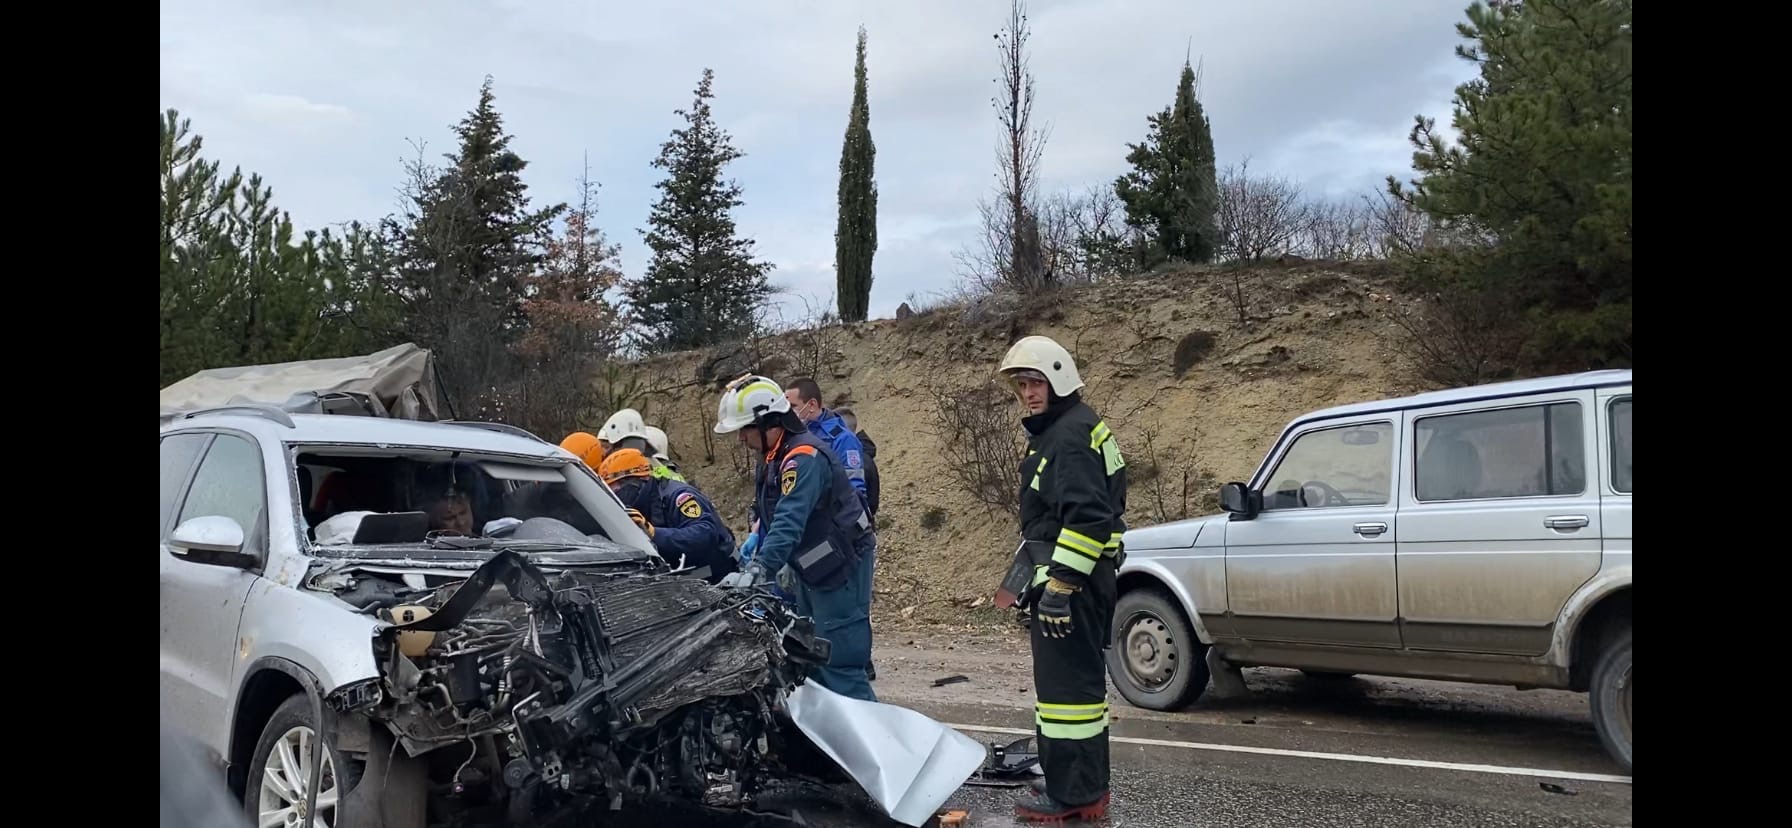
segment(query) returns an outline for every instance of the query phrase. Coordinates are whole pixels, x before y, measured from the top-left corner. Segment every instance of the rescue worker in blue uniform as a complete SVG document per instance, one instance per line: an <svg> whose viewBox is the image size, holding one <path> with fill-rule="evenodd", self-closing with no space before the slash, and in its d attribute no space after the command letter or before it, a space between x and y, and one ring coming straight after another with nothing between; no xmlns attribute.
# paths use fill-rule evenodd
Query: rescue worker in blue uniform
<svg viewBox="0 0 1792 828"><path fill-rule="evenodd" d="M786 392L794 413L803 421L809 432L825 442L832 448L853 487L870 507L867 473L868 457L860 440L839 415L823 406L819 387L814 379L803 378L795 381Z"/></svg>
<svg viewBox="0 0 1792 828"><path fill-rule="evenodd" d="M742 444L764 456L756 474L754 512L761 531L757 550L740 571L721 580L723 588L766 588L786 565L792 570L797 610L813 619L819 635L831 643L830 661L817 672L816 681L829 690L851 698L876 701L866 673L872 642L867 575L875 545L875 534L862 500L830 446L808 432L781 388L767 377L749 374L730 382L720 399L715 433L739 433Z"/></svg>
<svg viewBox="0 0 1792 828"><path fill-rule="evenodd" d="M600 475L627 508L632 519L646 532L661 556L674 565L693 569L693 575L714 584L737 570L733 554L734 538L708 499L689 483L657 477L651 461L637 449L623 448L609 452L601 463Z"/></svg>
<svg viewBox="0 0 1792 828"><path fill-rule="evenodd" d="M1127 482L1125 466L1115 435L1078 393L1084 385L1070 352L1048 337L1027 336L1013 344L998 369L1027 409L1022 421L1030 447L1019 468L1019 515L1024 546L1034 573L1031 588L1023 588L1033 609L1030 635L1036 702L1036 729L1045 788L1015 806L1015 816L1024 823L1103 818L1109 804L1109 728L1104 651L1109 644L1117 591L1116 572L1124 557L1123 540Z"/></svg>
<svg viewBox="0 0 1792 828"><path fill-rule="evenodd" d="M812 434L829 444L845 471L848 479L860 495L875 528L876 500L870 487L871 475L875 473L872 461L855 432L841 416L823 406L821 391L816 381L810 378L800 378L785 392L795 412ZM874 586L875 550L861 570L866 594L871 596ZM875 666L867 662L867 675L873 681L876 676Z"/></svg>

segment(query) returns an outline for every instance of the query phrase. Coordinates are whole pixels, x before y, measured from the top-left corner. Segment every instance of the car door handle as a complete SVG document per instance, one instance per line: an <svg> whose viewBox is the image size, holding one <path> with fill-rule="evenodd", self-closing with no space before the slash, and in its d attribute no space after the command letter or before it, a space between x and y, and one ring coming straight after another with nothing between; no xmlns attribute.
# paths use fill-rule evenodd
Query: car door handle
<svg viewBox="0 0 1792 828"><path fill-rule="evenodd" d="M1353 530L1356 534L1368 537L1377 536L1386 532L1388 527L1386 523L1380 522L1366 522L1364 523L1358 523L1353 526Z"/></svg>
<svg viewBox="0 0 1792 828"><path fill-rule="evenodd" d="M1585 528L1590 524L1589 517L1582 515L1567 515L1565 516L1552 516L1544 518L1544 525L1548 528L1555 530L1571 530Z"/></svg>

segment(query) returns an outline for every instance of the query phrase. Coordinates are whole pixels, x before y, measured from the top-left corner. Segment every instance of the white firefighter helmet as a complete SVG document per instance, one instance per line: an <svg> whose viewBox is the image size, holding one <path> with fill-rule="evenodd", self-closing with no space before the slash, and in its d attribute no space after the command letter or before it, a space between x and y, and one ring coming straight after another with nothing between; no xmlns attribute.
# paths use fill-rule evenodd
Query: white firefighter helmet
<svg viewBox="0 0 1792 828"><path fill-rule="evenodd" d="M614 413L605 423L599 433L599 438L613 445L627 438L640 438L645 440L647 436L643 419L640 413L632 408L625 408Z"/></svg>
<svg viewBox="0 0 1792 828"><path fill-rule="evenodd" d="M669 439L666 431L651 425L644 427L645 437L651 450L652 458L664 462L669 462Z"/></svg>
<svg viewBox="0 0 1792 828"><path fill-rule="evenodd" d="M719 434L732 433L757 422L767 415L791 412L790 403L781 387L770 378L754 374L745 374L730 383L721 396L714 431Z"/></svg>
<svg viewBox="0 0 1792 828"><path fill-rule="evenodd" d="M1058 397L1064 397L1084 387L1074 359L1064 347L1048 337L1035 335L1022 338L1012 345L1004 357L998 370L1004 376L1020 371L1032 371L1041 374L1048 380L1052 390Z"/></svg>

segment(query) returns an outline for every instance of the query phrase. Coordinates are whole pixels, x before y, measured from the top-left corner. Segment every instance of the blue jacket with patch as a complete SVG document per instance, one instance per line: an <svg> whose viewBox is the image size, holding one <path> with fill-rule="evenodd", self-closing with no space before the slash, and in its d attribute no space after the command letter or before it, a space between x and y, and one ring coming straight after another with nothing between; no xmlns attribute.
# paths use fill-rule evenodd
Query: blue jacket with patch
<svg viewBox="0 0 1792 828"><path fill-rule="evenodd" d="M638 506L655 529L652 540L659 554L676 567L682 555L685 566L710 570L704 577L711 583L719 581L722 576L736 570L734 557L734 537L707 498L687 482L666 479L653 479L640 497L646 506Z"/></svg>
<svg viewBox="0 0 1792 828"><path fill-rule="evenodd" d="M800 432L786 435L781 445L769 453L757 476L754 512L762 527L762 542L754 557L768 573L776 573L787 563L795 563L800 571L811 565L794 560L800 555L807 555L825 541L838 541L837 550L847 558L822 569L810 570L804 581L824 590L832 590L856 562L856 545L861 536L872 530L862 498L851 489L830 448L816 435Z"/></svg>
<svg viewBox="0 0 1792 828"><path fill-rule="evenodd" d="M810 432L828 444L851 484L864 501L869 499L866 469L867 460L864 447L855 433L848 429L845 422L838 414L824 408L815 420L807 423Z"/></svg>

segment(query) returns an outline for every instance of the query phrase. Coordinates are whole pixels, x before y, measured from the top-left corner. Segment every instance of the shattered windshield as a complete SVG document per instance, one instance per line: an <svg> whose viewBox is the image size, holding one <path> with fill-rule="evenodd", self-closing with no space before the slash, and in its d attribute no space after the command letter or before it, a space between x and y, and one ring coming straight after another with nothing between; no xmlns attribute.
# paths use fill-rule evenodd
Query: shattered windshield
<svg viewBox="0 0 1792 828"><path fill-rule="evenodd" d="M603 505L607 494L591 476L568 464L546 464L505 457L477 457L441 449L367 449L356 447L300 447L295 460L302 517L313 548L323 553L373 547L418 546L452 549L484 549L538 545L616 547L610 535L617 525L605 526Z"/></svg>

